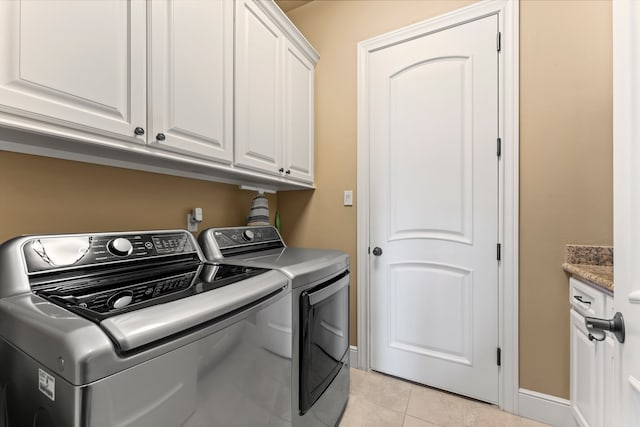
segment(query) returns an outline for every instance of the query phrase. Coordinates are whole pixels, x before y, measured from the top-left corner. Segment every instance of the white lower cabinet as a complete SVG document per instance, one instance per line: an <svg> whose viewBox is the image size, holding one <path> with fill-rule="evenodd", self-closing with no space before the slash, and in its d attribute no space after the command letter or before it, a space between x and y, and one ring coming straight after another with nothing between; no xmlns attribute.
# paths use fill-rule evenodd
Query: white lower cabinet
<svg viewBox="0 0 640 427"><path fill-rule="evenodd" d="M572 419L573 426L588 427L607 427L612 426L613 418L611 413L612 403L613 380L615 372L617 343L616 339L609 334L601 341L591 338L585 324L585 317L612 318L614 313L612 296L582 281L570 278L570 298L572 307L570 313L570 395Z"/></svg>

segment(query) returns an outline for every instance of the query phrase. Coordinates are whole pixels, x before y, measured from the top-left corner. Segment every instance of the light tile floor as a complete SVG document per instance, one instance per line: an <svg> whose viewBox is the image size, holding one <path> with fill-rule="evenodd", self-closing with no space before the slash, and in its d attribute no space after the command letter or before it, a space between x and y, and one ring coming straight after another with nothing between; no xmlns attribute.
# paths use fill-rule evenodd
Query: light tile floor
<svg viewBox="0 0 640 427"><path fill-rule="evenodd" d="M436 427L440 426L467 427L471 426L486 427L542 427L547 425L504 412L491 405L404 381L374 372L366 372L351 368L351 384L349 401L339 427Z"/></svg>

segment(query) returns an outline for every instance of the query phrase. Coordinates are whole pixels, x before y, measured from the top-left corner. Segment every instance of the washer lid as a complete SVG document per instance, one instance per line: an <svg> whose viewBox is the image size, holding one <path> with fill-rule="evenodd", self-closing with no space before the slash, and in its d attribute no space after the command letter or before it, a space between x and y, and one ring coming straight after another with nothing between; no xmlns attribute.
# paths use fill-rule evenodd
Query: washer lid
<svg viewBox="0 0 640 427"><path fill-rule="evenodd" d="M287 286L287 279L281 274L274 271L264 273L235 283L231 285L216 288L185 298L110 317L100 322L101 327L117 344L121 352L127 352L211 321L240 309L259 303L264 299L285 290ZM201 283L195 286L207 286Z"/></svg>
<svg viewBox="0 0 640 427"><path fill-rule="evenodd" d="M224 259L225 262L236 262L244 265L256 267L277 269L287 275L291 279L293 288L318 281L341 272L349 268L349 256L342 251L321 249L287 247L280 249L272 250L243 255Z"/></svg>

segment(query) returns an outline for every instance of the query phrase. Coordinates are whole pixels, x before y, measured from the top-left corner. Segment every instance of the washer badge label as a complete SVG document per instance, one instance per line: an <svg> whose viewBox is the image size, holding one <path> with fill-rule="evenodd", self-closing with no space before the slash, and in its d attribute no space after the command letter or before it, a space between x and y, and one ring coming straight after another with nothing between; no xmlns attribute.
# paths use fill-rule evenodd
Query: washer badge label
<svg viewBox="0 0 640 427"><path fill-rule="evenodd" d="M39 390L52 401L55 401L55 378L51 375L41 369L38 369L39 373Z"/></svg>

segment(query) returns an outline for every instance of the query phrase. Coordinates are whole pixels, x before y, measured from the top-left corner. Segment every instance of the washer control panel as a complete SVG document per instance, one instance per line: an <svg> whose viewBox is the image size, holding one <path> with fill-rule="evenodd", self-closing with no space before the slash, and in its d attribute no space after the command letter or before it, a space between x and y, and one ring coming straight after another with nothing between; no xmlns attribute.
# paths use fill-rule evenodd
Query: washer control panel
<svg viewBox="0 0 640 427"><path fill-rule="evenodd" d="M186 289L190 286L197 272L192 272L136 285L125 289L117 290L108 290L103 292L91 293L66 297L66 302L70 305L75 305L80 308L85 308L100 313L106 313L126 307L132 304L136 304L178 291Z"/></svg>
<svg viewBox="0 0 640 427"><path fill-rule="evenodd" d="M127 233L103 234L71 235L33 237L23 245L23 253L28 274L75 267L88 266L120 261L142 259L148 259L162 256L188 254L198 254L197 245L190 233L178 231L171 232Z"/></svg>
<svg viewBox="0 0 640 427"><path fill-rule="evenodd" d="M216 243L220 249L242 246L249 246L262 243L281 242L280 235L274 227L270 226L255 226L253 227L240 227L216 229L213 233Z"/></svg>

